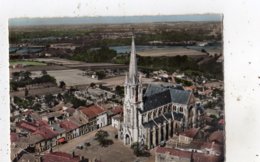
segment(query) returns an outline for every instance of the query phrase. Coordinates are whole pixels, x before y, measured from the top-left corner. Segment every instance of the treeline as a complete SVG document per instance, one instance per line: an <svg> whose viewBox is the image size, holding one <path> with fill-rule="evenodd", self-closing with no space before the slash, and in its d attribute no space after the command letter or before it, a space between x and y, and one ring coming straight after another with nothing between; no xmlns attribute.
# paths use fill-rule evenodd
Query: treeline
<svg viewBox="0 0 260 162"><path fill-rule="evenodd" d="M208 61L204 63L199 65L197 60L187 56L178 56L168 57L164 56L160 57L147 57L137 56L138 60L138 65L141 70L146 73L147 73L154 70L161 70L159 69L165 70L169 72L174 72L177 70L184 72L190 75L198 76L199 75L203 75L208 78L213 78L222 80L223 78L223 67L222 63L220 63L216 62L217 58L213 57ZM129 55L119 55L113 59L113 63L117 63L129 65ZM189 85L189 83L186 84Z"/></svg>
<svg viewBox="0 0 260 162"><path fill-rule="evenodd" d="M10 83L11 90L15 90L14 91L18 90L18 88L26 87L28 85L34 84L51 83L56 84L56 79L53 77L47 74L46 73L39 77L31 78L31 73L27 71L20 71L22 72L17 72L13 73L13 77Z"/></svg>
<svg viewBox="0 0 260 162"><path fill-rule="evenodd" d="M53 30L47 29L48 30L44 30L28 31L30 30L24 31L10 31L9 39L10 43L18 43L23 40L26 39L34 39L50 37L74 37L85 36L89 34L89 31L75 30L64 30L66 29L56 30L57 29Z"/></svg>
<svg viewBox="0 0 260 162"><path fill-rule="evenodd" d="M79 61L90 62L112 62L112 59L117 55L116 51L113 50L108 48L104 46L99 49L95 50L86 50L80 51L79 48L77 52L76 50L76 54L71 57L70 59Z"/></svg>

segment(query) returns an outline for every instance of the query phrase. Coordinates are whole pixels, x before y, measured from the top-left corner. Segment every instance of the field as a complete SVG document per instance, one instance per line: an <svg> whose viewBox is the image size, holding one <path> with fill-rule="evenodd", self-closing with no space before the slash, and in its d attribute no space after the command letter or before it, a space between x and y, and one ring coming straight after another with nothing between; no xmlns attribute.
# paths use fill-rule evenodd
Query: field
<svg viewBox="0 0 260 162"><path fill-rule="evenodd" d="M16 65L21 64L25 66L44 66L48 64L40 62L36 61L24 60L12 61L14 60L10 61L10 65Z"/></svg>
<svg viewBox="0 0 260 162"><path fill-rule="evenodd" d="M56 78L57 83L58 85L60 81L64 81L65 82L67 86L85 85L89 85L91 83L98 83L99 81L95 79L89 78L91 77L85 76L83 74L84 72L80 70L76 69L71 69L69 70L59 70L47 71L48 74ZM41 75L41 71L35 71L31 73L33 77L37 77Z"/></svg>

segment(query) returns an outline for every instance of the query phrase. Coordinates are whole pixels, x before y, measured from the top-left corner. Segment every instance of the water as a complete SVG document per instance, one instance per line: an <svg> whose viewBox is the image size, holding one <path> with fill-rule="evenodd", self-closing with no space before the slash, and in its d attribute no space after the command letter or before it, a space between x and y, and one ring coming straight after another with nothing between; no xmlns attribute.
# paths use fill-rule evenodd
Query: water
<svg viewBox="0 0 260 162"><path fill-rule="evenodd" d="M169 50L174 50L181 47L185 47L184 46L136 46L136 51L140 52L148 50L153 50L160 49L167 50L171 49ZM186 46L186 48L192 49L194 50L201 51L202 49L209 50L221 50L221 46L220 45L208 46L199 46L193 45L195 46ZM108 48L115 50L118 54L126 54L130 53L131 49L131 46L112 46ZM99 48L94 48L97 49Z"/></svg>
<svg viewBox="0 0 260 162"><path fill-rule="evenodd" d="M42 48L36 48L24 47L18 48L20 47L10 47L9 49L9 53L21 54L34 53L40 52L44 49Z"/></svg>

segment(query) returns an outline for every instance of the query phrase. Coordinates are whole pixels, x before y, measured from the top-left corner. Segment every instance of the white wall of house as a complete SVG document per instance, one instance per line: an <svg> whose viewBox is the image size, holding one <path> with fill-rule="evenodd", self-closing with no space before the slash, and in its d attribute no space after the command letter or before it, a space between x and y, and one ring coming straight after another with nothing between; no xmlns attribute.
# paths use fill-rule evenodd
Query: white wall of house
<svg viewBox="0 0 260 162"><path fill-rule="evenodd" d="M100 114L97 118L97 124L99 127L99 128L103 127L107 125L108 121L107 113L103 113L105 114Z"/></svg>
<svg viewBox="0 0 260 162"><path fill-rule="evenodd" d="M121 129L120 128L120 122L119 118L115 117L116 118L112 117L112 126L118 129L117 130Z"/></svg>

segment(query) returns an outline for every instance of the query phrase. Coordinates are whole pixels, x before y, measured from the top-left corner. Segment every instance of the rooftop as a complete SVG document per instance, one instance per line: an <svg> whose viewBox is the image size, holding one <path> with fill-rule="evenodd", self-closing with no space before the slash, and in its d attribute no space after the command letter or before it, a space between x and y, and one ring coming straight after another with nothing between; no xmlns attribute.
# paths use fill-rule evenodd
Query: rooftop
<svg viewBox="0 0 260 162"><path fill-rule="evenodd" d="M78 157L73 157L73 155L67 153L61 152L50 152L52 153L45 154L43 157L43 162L79 162L80 160L80 158Z"/></svg>
<svg viewBox="0 0 260 162"><path fill-rule="evenodd" d="M148 111L158 107L161 106L171 103L184 104L188 104L190 97L193 94L189 91L185 91L185 90L178 89L172 85L171 86L167 86L154 84L149 84L144 95L144 111Z"/></svg>
<svg viewBox="0 0 260 162"><path fill-rule="evenodd" d="M64 120L60 122L60 127L61 127L67 131L73 130L79 127L69 119L66 120Z"/></svg>
<svg viewBox="0 0 260 162"><path fill-rule="evenodd" d="M197 134L199 130L199 128L192 128L187 130L186 130L183 132L179 134L185 136L192 138L194 138Z"/></svg>
<svg viewBox="0 0 260 162"><path fill-rule="evenodd" d="M83 113L90 119L94 118L103 113L104 112L105 112L102 108L96 105L92 105L87 107L80 106L79 109L82 113Z"/></svg>
<svg viewBox="0 0 260 162"><path fill-rule="evenodd" d="M219 143L223 144L224 140L224 132L222 131L216 131L212 133L209 137L209 141L212 141L210 142L215 141Z"/></svg>
<svg viewBox="0 0 260 162"><path fill-rule="evenodd" d="M156 149L156 153L160 153L162 154L169 153L171 155L180 157L185 158L191 158L191 152L178 150L176 149L163 147L159 147Z"/></svg>

